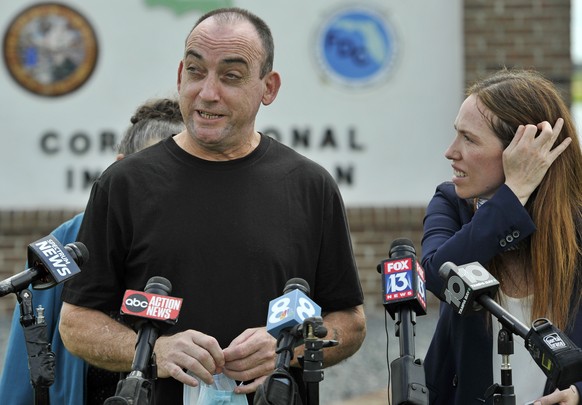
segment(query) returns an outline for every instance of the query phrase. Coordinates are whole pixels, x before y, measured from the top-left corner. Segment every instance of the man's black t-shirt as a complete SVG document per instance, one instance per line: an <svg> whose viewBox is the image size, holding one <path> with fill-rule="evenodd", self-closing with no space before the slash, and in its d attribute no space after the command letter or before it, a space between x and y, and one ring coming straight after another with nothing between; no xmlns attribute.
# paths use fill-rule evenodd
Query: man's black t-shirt
<svg viewBox="0 0 582 405"><path fill-rule="evenodd" d="M88 247L91 258L78 275L65 285L63 301L109 313L119 310L124 292L128 289L143 290L149 278L161 275L173 284L171 296L184 298L179 319L167 334L193 329L215 337L223 349L246 328L265 326L269 301L281 295L285 283L292 277L305 278L311 289L311 298L327 312L349 308L362 304L363 298L352 250L348 225L341 196L333 179L322 167L263 134L259 146L250 154L238 160L219 162L202 160L185 152L170 138L110 166L94 185L78 239ZM181 403L183 385L168 377L156 381L157 403Z"/></svg>

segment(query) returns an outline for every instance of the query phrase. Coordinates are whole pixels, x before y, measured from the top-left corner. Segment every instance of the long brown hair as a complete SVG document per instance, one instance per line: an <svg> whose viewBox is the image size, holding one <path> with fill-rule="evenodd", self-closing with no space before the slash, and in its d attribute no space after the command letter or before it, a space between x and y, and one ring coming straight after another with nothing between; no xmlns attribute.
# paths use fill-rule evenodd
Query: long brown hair
<svg viewBox="0 0 582 405"><path fill-rule="evenodd" d="M537 228L526 247L525 254L520 254L522 265L531 270L526 277L533 277L534 295L532 309L532 318L547 317L560 328L565 328L576 315L572 311L572 304L576 309L580 301L580 276L576 270L582 255L580 236L580 223L582 204L582 151L574 123L569 110L555 86L538 72L527 70L504 69L469 88L467 94L476 95L487 109L495 115L488 119L491 128L507 148L520 124L537 124L547 120L553 127L559 117L564 118L564 124L554 147L569 136L573 141L550 167L541 183L531 196L525 206ZM500 273L500 257L495 257L490 266L492 274Z"/></svg>

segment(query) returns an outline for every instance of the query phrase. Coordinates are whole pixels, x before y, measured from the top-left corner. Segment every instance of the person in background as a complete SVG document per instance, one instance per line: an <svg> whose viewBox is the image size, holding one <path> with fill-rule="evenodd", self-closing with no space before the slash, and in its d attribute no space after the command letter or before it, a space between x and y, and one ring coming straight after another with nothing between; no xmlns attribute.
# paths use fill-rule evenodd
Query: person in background
<svg viewBox="0 0 582 405"><path fill-rule="evenodd" d="M478 261L500 282L500 287L495 300L527 326L540 317L546 318L567 334L578 347L582 347L581 275L582 269L582 156L579 139L569 110L554 85L538 72L520 69L503 69L470 87L454 123L456 134L445 154L453 169L452 181L439 185L426 210L422 248L422 264L427 273L427 288L441 298L443 284L437 272L446 261L459 265ZM425 360L425 369L431 404L463 405L493 402L492 398L485 399L485 392L494 382L501 383L501 358L497 350L499 322L486 311L463 317L457 315L449 304L441 302L439 320ZM537 404L579 404L582 382L560 391L552 386L524 346L522 338L515 336L514 355L510 356L517 405L533 400Z"/></svg>
<svg viewBox="0 0 582 405"><path fill-rule="evenodd" d="M166 277L174 287L170 295L183 298L179 321L155 342L158 376L153 404L183 404L184 384L194 387L202 381L210 385L218 372L238 382L235 394L247 394L251 404L254 392L274 370L276 340L265 329L269 301L279 296L289 278L302 277L311 287L311 298L321 306L328 339L338 340L339 345L324 349L324 366L332 366L357 352L366 334L363 295L356 267L344 205L337 184L324 168L255 129L255 119L261 104L267 106L275 100L282 81L273 67L274 47L270 28L257 16L241 8L216 9L202 16L187 36L183 58L179 63L177 84L186 130L106 170L94 185L79 235L93 256L83 272L65 284L60 329L67 348L90 363L112 371L130 371L137 337L133 330L111 320L107 313L119 310L126 289L143 290L149 277ZM296 355L290 370L301 388L303 374Z"/></svg>
<svg viewBox="0 0 582 405"><path fill-rule="evenodd" d="M45 310L45 317L51 349L55 354L55 380L48 390L51 404L73 405L86 404L102 404L106 398L113 394L119 377L119 373L113 373L87 366L84 361L68 352L62 342L58 327L62 302L60 298L63 286L59 284L53 288L45 290L32 290L34 307L41 305ZM126 131L118 148L117 161L174 134L179 133L184 127L178 101L163 98L149 100L137 109L131 119L131 125ZM30 382L30 372L28 368L28 354L26 349L23 330L20 324L20 310L17 304L13 315L0 384L0 402L13 405L29 405L34 403L34 390ZM64 245L77 241L77 234L83 218L82 212L50 232ZM85 402L86 393L85 384L87 371L98 376L101 383L96 389L103 392L93 392L92 387L87 387L88 394ZM103 389L104 384L109 389Z"/></svg>

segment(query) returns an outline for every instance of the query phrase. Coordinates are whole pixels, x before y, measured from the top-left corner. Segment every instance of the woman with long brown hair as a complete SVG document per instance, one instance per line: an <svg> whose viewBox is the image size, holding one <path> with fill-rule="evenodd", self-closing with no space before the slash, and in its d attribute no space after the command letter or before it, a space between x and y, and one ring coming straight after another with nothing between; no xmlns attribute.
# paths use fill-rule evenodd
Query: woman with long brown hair
<svg viewBox="0 0 582 405"><path fill-rule="evenodd" d="M427 208L422 246L422 263L427 273L427 288L440 297L443 281L437 272L447 260L459 265L478 261L501 283L496 300L507 310L528 326L537 318L547 318L582 348L581 276L582 270L582 154L574 123L567 107L554 84L535 71L504 69L470 87L455 121L455 138L444 154L453 167L453 180L439 185ZM491 402L484 392L495 382L499 383L501 357L497 351L498 321L485 312L465 317L458 316L446 303L441 303L440 318L424 364L432 404L463 405ZM579 404L582 382L560 390L552 386L526 349L521 338L515 338L515 353L511 357L513 383L518 404L535 400L542 404Z"/></svg>

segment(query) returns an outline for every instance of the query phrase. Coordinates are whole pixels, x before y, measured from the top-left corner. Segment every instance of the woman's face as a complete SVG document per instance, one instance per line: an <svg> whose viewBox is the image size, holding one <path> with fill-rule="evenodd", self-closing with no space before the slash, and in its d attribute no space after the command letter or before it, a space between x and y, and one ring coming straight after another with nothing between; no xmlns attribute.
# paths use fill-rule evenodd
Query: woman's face
<svg viewBox="0 0 582 405"><path fill-rule="evenodd" d="M490 198L505 181L502 159L503 147L500 140L491 129L481 111L490 116L494 115L482 105L476 96L472 95L467 97L461 106L455 122L456 137L445 152L445 157L452 161L453 173L452 181L454 184L457 195L461 198L471 198L475 197Z"/></svg>

